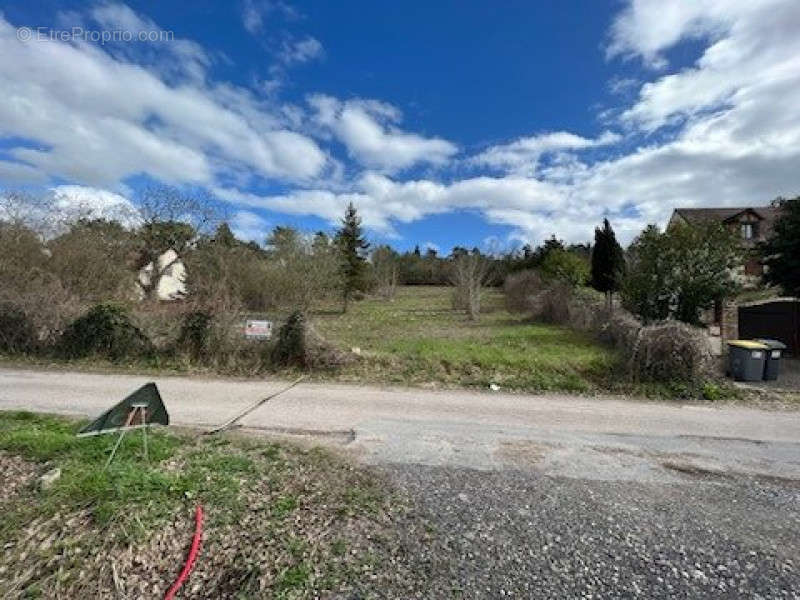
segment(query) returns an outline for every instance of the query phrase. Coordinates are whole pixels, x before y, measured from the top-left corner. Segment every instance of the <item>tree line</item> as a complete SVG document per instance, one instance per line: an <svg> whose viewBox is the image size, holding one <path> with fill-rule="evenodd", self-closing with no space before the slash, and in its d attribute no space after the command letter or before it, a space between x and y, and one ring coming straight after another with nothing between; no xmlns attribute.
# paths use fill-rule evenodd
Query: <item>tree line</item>
<svg viewBox="0 0 800 600"><path fill-rule="evenodd" d="M623 251L608 219L595 229L594 244L566 244L554 236L537 246L525 245L517 249L490 253L458 246L445 256L430 248L400 252L387 245L369 245L356 206L348 205L337 231L308 233L286 226L275 227L263 244L238 240L227 223L215 216L214 203L207 196L162 186L144 190L138 199L136 212L125 225L114 219L96 219L77 214L63 223L31 222L32 211L19 208L32 205L35 199L11 193L0 196L0 302L43 307L59 304L50 320L58 320L57 312L104 301L156 300L159 283L173 265L160 259L170 249L186 268L187 301L212 311L240 311L307 310L338 301L343 310L368 292L391 300L399 285L453 285L453 306L476 318L483 286L501 285L509 274L533 269L546 281L557 281L570 286L590 286L605 294L609 308L618 294L624 306L648 322L672 317L691 323L699 322L701 312L718 300L736 293L739 285L735 274L744 252L735 233L717 224L671 227L664 231L650 225ZM800 294L799 199L776 201L783 208L772 238L758 249L769 269L765 279L793 295Z"/></svg>

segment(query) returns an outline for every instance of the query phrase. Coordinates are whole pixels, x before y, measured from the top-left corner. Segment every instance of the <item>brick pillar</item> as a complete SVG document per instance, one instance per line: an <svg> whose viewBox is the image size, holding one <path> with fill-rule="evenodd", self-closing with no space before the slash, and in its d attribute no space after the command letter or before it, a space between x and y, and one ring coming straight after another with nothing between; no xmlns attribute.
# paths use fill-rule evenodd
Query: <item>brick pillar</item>
<svg viewBox="0 0 800 600"><path fill-rule="evenodd" d="M722 314L720 324L720 334L724 352L726 347L725 343L727 340L738 339L738 307L735 301L727 299L723 301L722 310Z"/></svg>

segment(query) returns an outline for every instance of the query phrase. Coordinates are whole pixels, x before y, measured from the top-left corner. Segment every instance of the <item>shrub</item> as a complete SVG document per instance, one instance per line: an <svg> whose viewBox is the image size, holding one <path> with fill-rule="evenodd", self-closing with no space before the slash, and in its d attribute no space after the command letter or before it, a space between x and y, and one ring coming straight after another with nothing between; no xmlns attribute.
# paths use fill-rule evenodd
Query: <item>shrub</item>
<svg viewBox="0 0 800 600"><path fill-rule="evenodd" d="M212 324L213 318L209 313L202 311L193 311L184 316L177 342L178 349L188 352L193 359L198 359L205 358L208 354L211 346Z"/></svg>
<svg viewBox="0 0 800 600"><path fill-rule="evenodd" d="M344 352L337 349L322 338L308 321L302 311L294 311L280 329L271 355L272 361L276 366L295 366L305 368L335 368L354 361L355 357L352 353Z"/></svg>
<svg viewBox="0 0 800 600"><path fill-rule="evenodd" d="M733 295L740 289L734 274L741 261L740 241L735 234L718 224L695 225L682 225L672 226L662 233L653 225L645 229L630 246L628 271L622 286L623 305L647 323L668 319L677 319L690 324L699 324L701 311L711 307L715 300Z"/></svg>
<svg viewBox="0 0 800 600"><path fill-rule="evenodd" d="M675 320L667 320L645 326L631 314L624 310L618 309L612 313L606 307L602 295L592 290L581 288L575 289L565 284L551 286L527 300L533 317L564 325L593 334L616 348L626 360L628 378L638 381L669 382L684 382L696 390L711 376L713 363L710 347L703 330Z"/></svg>
<svg viewBox="0 0 800 600"><path fill-rule="evenodd" d="M11 303L1 303L0 308L0 352L12 354L30 352L36 347L37 343L36 331L32 322L28 316L23 310Z"/></svg>
<svg viewBox="0 0 800 600"><path fill-rule="evenodd" d="M710 373L712 362L710 347L704 332L700 329L678 321L669 320L640 328L637 334L637 338L630 351L629 370L634 379L650 381L684 381L699 385Z"/></svg>
<svg viewBox="0 0 800 600"><path fill-rule="evenodd" d="M507 310L514 313L531 313L535 311L537 298L546 289L539 273L534 270L524 270L507 276L504 283L505 302Z"/></svg>
<svg viewBox="0 0 800 600"><path fill-rule="evenodd" d="M150 356L154 350L153 345L141 330L133 324L127 310L118 304L104 303L93 307L88 312L71 323L64 332L59 343L59 353L68 358L79 358L93 355L105 357L115 361L128 357Z"/></svg>
<svg viewBox="0 0 800 600"><path fill-rule="evenodd" d="M583 285L588 281L590 274L590 270L588 262L584 257L567 250L555 249L547 253L541 264L540 269L544 278L551 281L556 281L574 287Z"/></svg>
<svg viewBox="0 0 800 600"><path fill-rule="evenodd" d="M302 312L296 311L290 315L286 322L280 328L277 341L272 353L272 360L276 365L307 367L306 328L306 317Z"/></svg>

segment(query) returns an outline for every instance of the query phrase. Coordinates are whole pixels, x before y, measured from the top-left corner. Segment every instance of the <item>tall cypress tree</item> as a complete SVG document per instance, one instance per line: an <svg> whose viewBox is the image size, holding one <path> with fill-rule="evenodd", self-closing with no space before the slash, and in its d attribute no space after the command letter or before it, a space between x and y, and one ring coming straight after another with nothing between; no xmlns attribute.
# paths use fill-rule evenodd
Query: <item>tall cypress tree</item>
<svg viewBox="0 0 800 600"><path fill-rule="evenodd" d="M595 229L595 242L591 257L591 286L605 294L608 307L613 308L613 293L619 290L625 267L624 253L607 218L603 220L603 227Z"/></svg>
<svg viewBox="0 0 800 600"><path fill-rule="evenodd" d="M346 210L341 229L337 232L336 240L340 256L340 269L343 299L343 311L347 311L349 301L354 291L363 290L365 283L367 263L365 254L369 246L364 237L361 226L361 219L357 214L356 209L351 201Z"/></svg>

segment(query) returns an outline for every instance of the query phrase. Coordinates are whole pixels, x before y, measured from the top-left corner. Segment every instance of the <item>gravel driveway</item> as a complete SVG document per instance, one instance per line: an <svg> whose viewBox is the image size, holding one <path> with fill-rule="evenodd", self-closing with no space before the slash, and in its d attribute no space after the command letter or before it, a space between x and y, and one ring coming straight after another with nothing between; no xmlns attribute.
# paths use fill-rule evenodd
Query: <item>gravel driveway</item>
<svg viewBox="0 0 800 600"><path fill-rule="evenodd" d="M382 467L388 478L404 492L413 508L400 522L413 581L397 590L379 590L382 597L460 598L800 598L800 487L797 482L686 476L686 482L666 484L592 481L550 477L519 471L490 471L406 465Z"/></svg>

